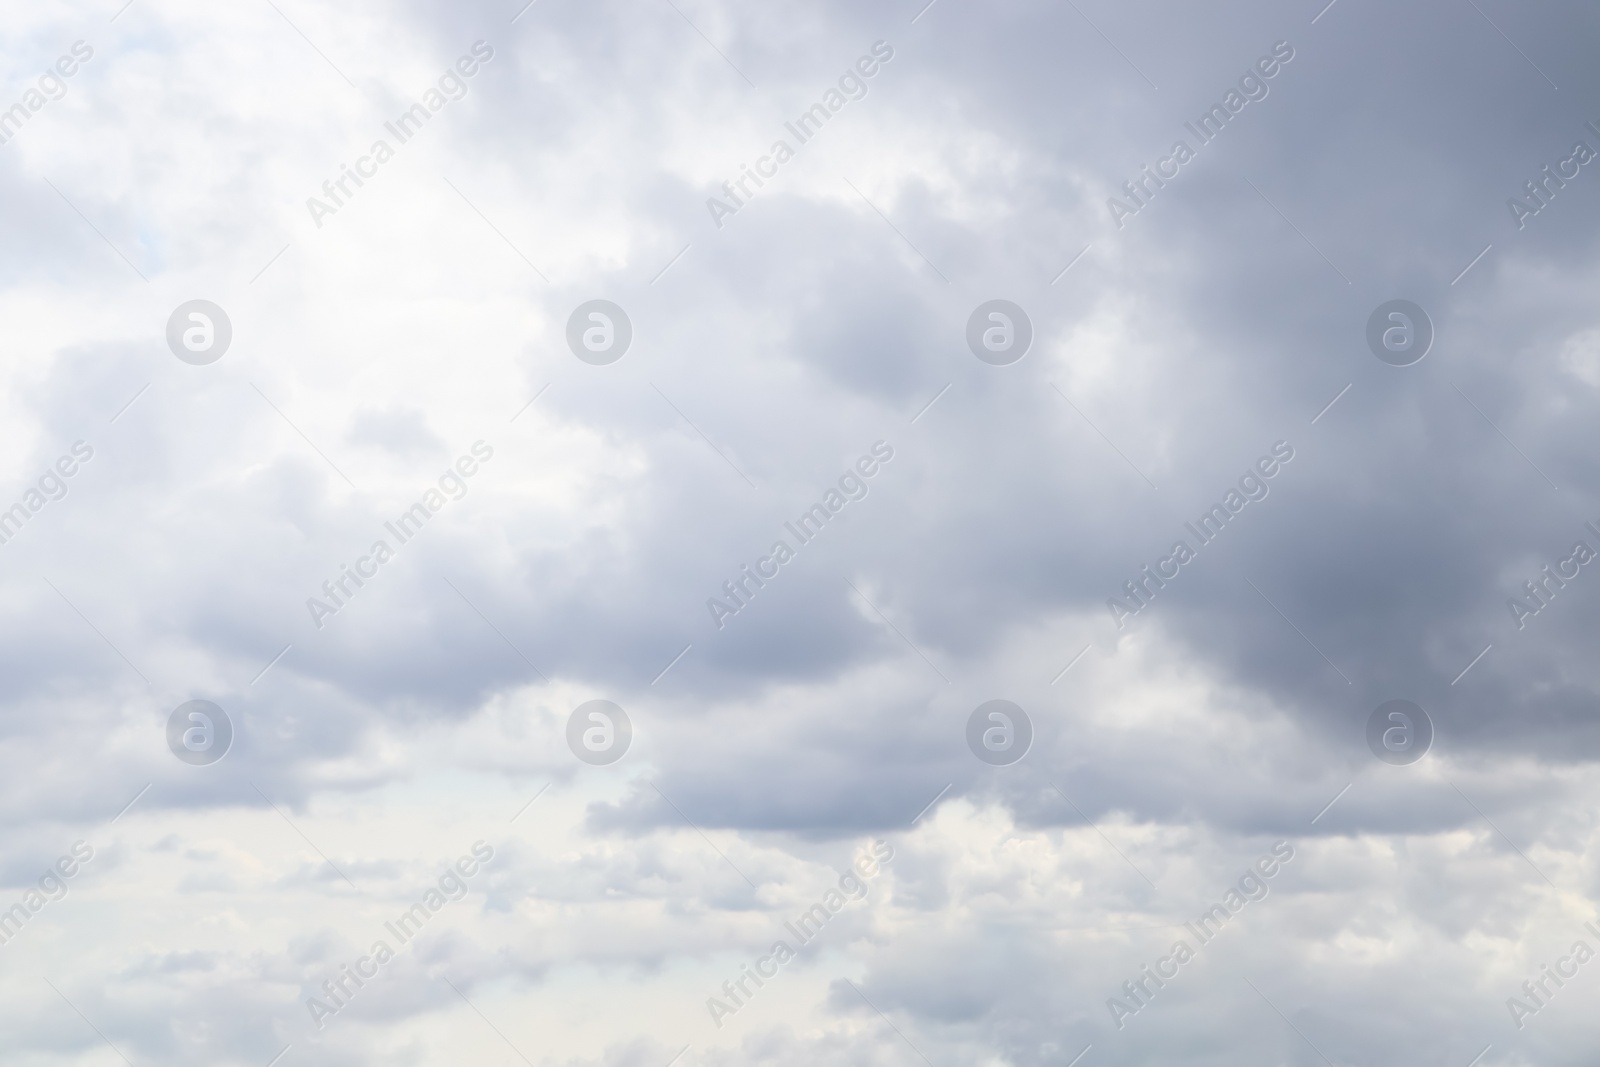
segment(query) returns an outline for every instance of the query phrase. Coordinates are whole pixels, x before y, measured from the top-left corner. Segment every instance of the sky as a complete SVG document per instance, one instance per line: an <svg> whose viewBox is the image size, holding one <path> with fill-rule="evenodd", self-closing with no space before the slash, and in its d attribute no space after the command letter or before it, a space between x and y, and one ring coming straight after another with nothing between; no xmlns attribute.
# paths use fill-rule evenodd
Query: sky
<svg viewBox="0 0 1600 1067"><path fill-rule="evenodd" d="M1600 823L1600 575L1600 244L1600 10L1572 0L1238 0L1203 6L1096 0L716 1L56 0L14 7L0 29L0 694L0 1047L7 1067L689 1067L1578 1065L1600 1039Z"/></svg>

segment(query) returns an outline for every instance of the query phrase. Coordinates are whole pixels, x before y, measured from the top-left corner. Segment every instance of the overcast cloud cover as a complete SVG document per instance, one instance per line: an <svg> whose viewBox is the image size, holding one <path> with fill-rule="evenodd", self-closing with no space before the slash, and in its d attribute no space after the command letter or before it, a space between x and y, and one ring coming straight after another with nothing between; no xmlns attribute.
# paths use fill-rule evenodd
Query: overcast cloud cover
<svg viewBox="0 0 1600 1067"><path fill-rule="evenodd" d="M1579 1065L1599 1044L1600 480L1600 10L1580 0L1234 0L1213 6L1111 1L352 0L56 0L10 6L1 25L0 388L0 1064L19 1067L985 1065Z"/></svg>

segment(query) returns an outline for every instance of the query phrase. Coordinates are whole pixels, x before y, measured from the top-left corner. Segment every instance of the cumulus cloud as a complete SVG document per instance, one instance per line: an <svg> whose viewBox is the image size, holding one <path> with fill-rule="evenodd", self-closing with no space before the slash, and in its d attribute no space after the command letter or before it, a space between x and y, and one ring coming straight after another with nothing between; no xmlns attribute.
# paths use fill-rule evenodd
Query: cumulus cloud
<svg viewBox="0 0 1600 1067"><path fill-rule="evenodd" d="M7 326L0 394L0 663L9 682L0 730L0 946L8 1053L20 1063L540 1064L1317 1062L1578 1063L1600 949L1592 852L1600 538L1591 428L1600 409L1593 174L1595 17L1581 5L1268 5L829 3L761 9L718 3L211 4L35 4L0 30L11 76L0 96L0 307ZM1431 340L1420 360L1368 340L1394 326ZM1032 340L1021 358L971 341L991 326ZM1426 719L1381 717L1389 700L1411 701Z"/></svg>

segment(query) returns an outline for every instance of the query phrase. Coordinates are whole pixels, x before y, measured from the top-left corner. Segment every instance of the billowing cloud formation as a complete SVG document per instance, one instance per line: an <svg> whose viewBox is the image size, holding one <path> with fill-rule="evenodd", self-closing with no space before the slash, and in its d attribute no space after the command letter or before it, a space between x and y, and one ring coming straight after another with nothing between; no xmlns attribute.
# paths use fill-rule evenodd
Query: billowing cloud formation
<svg viewBox="0 0 1600 1067"><path fill-rule="evenodd" d="M1595 15L1583 5L1270 5L832 3L760 9L709 2L209 5L117 0L19 9L0 37L13 76L0 101L0 294L7 328L0 498L3 864L0 935L7 1057L31 1064L610 1064L1306 1062L1575 1063L1590 1046L1600 901L1589 861L1600 683L1587 643L1600 619L1600 514L1592 434L1600 410L1593 158L1600 148Z"/></svg>

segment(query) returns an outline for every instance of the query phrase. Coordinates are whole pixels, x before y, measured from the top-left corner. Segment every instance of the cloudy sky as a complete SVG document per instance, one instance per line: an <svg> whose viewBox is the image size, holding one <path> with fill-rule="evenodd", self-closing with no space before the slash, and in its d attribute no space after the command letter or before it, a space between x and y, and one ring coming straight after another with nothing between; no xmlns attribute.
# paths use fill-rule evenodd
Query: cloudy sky
<svg viewBox="0 0 1600 1067"><path fill-rule="evenodd" d="M1600 663L1600 313L1599 12L1578 0L1239 0L1204 7L1106 0L723 1L51 0L7 12L0 91L0 539L0 876L0 1060L18 1067L635 1067L767 1065L1537 1065L1588 1062L1600 984Z"/></svg>

